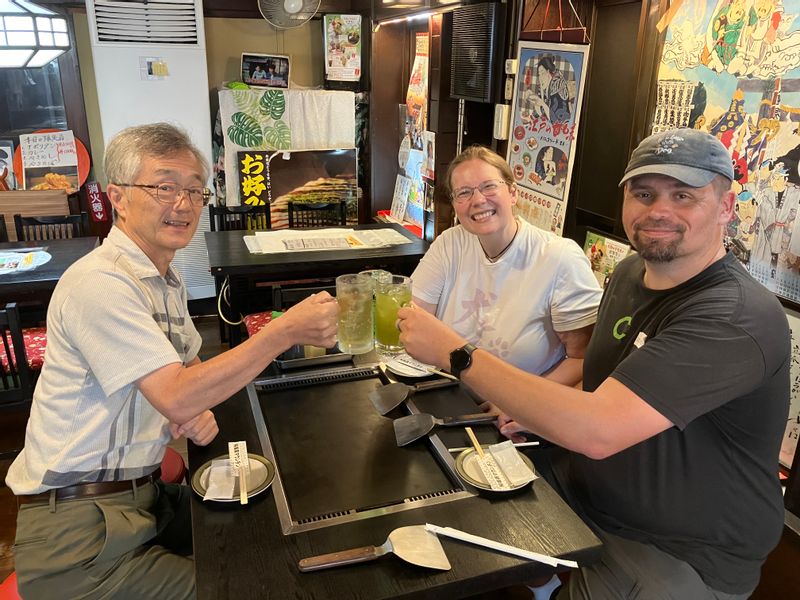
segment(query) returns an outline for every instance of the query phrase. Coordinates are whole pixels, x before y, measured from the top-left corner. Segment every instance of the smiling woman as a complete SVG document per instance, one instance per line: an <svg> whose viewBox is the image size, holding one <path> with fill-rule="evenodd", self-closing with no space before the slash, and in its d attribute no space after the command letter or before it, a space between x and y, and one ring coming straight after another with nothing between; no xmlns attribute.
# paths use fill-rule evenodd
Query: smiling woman
<svg viewBox="0 0 800 600"><path fill-rule="evenodd" d="M454 159L445 178L460 225L447 230L435 240L412 276L415 303L435 315L472 343L527 371L539 374L549 372L549 376L564 383L572 384L580 379L581 358L595 319L601 293L585 256L575 242L536 228L513 214L517 193L509 166L504 159L487 148L473 146Z"/></svg>

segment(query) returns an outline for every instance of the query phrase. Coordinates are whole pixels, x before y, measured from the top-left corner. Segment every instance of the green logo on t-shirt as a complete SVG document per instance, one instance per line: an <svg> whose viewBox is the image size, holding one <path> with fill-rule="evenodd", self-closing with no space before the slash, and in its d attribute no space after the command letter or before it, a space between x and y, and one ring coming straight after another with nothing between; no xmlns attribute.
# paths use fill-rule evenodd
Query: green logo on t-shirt
<svg viewBox="0 0 800 600"><path fill-rule="evenodd" d="M621 318L616 322L612 331L613 335L615 339L620 340L624 338L627 332L627 327L631 324L632 320L632 316L627 316Z"/></svg>

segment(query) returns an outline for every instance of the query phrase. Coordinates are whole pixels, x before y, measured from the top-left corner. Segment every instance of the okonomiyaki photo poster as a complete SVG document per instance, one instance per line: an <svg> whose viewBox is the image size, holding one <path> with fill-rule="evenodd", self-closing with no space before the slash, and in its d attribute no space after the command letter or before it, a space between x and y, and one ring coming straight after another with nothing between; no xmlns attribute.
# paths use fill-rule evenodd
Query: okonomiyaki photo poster
<svg viewBox="0 0 800 600"><path fill-rule="evenodd" d="M588 45L559 44L523 41L519 43L517 74L514 94L512 124L507 156L518 190L517 214L544 230L562 234L566 201L568 197L585 76Z"/></svg>

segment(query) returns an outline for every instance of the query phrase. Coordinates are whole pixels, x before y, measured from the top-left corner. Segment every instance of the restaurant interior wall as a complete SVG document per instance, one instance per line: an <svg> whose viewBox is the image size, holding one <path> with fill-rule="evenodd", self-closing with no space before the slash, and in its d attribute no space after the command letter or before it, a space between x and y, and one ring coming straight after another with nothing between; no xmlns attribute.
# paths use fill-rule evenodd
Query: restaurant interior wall
<svg viewBox="0 0 800 600"><path fill-rule="evenodd" d="M450 97L452 26L452 12L435 13L427 19L413 19L382 23L372 34L371 72L381 74L380 78L374 76L370 92L370 141L372 149L371 180L372 213L390 208L398 168L399 130L398 107L405 102L411 68L414 60L415 36L420 32L430 33L428 129L436 134L436 173L443 174L456 153L458 132L458 101ZM465 110L463 147L474 142L496 148L496 141L492 139L493 104L465 101ZM425 216L434 226L426 226L426 231L437 235L452 224L452 212L440 180L436 180L434 214ZM375 11L378 17L388 18L395 15L385 6ZM497 61L502 63L503 53L498 53Z"/></svg>

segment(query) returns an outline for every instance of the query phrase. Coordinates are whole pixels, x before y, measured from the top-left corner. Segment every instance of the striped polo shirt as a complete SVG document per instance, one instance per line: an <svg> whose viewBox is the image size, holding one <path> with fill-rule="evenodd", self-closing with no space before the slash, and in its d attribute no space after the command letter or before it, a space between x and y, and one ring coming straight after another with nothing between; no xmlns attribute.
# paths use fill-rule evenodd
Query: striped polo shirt
<svg viewBox="0 0 800 600"><path fill-rule="evenodd" d="M170 266L164 278L143 251L115 226L103 244L69 268L57 285L49 305L47 317L48 338L43 369L36 385L24 448L9 469L6 481L15 494L32 494L81 482L111 481L138 478L154 470L160 464L169 436L169 423L137 389L135 382L144 376L173 362L187 363L196 357L202 342L189 316L186 291L179 274Z"/></svg>

